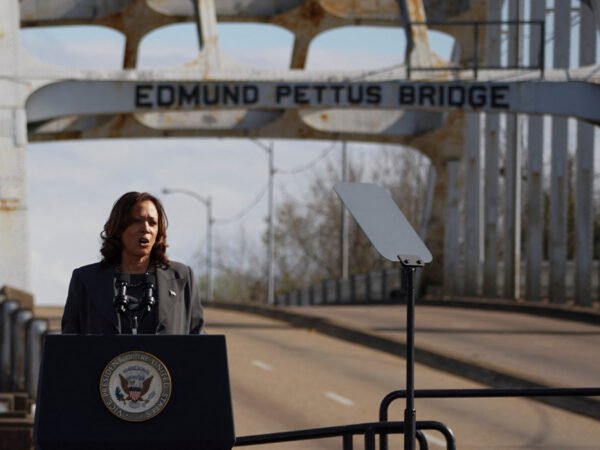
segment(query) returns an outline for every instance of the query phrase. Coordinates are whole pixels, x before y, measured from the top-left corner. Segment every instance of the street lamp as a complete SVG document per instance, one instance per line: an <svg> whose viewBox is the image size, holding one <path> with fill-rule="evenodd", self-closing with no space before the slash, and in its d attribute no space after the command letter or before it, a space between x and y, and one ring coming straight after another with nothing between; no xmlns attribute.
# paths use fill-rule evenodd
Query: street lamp
<svg viewBox="0 0 600 450"><path fill-rule="evenodd" d="M269 160L269 172L268 195L268 213L269 217L268 236L268 247L267 251L268 271L267 294L267 305L274 305L274 176L276 172L274 165L274 145L272 142L268 145L253 139L250 141L267 152Z"/></svg>
<svg viewBox="0 0 600 450"><path fill-rule="evenodd" d="M162 193L167 195L168 194L181 193L192 197L201 202L207 209L207 252L206 256L207 274L207 278L206 297L208 302L213 302L212 264L212 226L214 222L212 215L212 199L210 196L204 197L191 190L185 189L175 189L163 188Z"/></svg>

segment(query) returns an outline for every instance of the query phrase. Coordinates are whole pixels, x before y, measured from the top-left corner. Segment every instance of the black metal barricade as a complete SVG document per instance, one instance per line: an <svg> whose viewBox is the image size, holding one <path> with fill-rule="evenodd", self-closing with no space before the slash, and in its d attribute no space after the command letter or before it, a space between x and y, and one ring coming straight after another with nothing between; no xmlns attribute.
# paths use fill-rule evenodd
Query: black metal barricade
<svg viewBox="0 0 600 450"><path fill-rule="evenodd" d="M338 437L342 437L343 450L353 450L353 437L363 435L365 450L375 450L375 435L386 436L390 434L404 434L404 422L381 422L364 423L330 427L308 429L266 434L237 437L234 446L243 446L267 444ZM426 438L422 430L435 430L443 434L446 439L447 450L456 450L454 437L452 431L442 423L434 421L416 421L416 437L419 444L420 450L427 450L428 446Z"/></svg>

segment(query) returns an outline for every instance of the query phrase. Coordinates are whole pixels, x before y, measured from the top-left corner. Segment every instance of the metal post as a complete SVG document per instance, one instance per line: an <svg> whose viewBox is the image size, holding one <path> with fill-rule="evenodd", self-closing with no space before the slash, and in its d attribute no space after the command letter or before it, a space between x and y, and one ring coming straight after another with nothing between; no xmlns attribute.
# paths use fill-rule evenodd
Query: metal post
<svg viewBox="0 0 600 450"><path fill-rule="evenodd" d="M11 371L10 382L11 390L18 391L25 391L26 373L25 369L26 361L25 356L26 346L26 331L28 322L33 318L33 312L28 309L18 309L11 314L10 321L10 331L11 337L10 350Z"/></svg>
<svg viewBox="0 0 600 450"><path fill-rule="evenodd" d="M526 216L527 214L525 293L525 299L539 301L543 298L541 279L543 255L544 218L543 179L544 129L544 117L540 115L531 115L527 118L528 124L527 143L528 153L527 176L527 199ZM530 66L534 65L535 54L539 59L538 64L543 65L543 50L545 43L543 34L532 33L529 50ZM530 12L531 20L543 20L546 12L545 2L532 2Z"/></svg>
<svg viewBox="0 0 600 450"><path fill-rule="evenodd" d="M568 119L563 117L552 117L551 177L550 184L549 232L548 253L550 261L550 276L549 293L550 303L564 303L566 299L567 220L567 214L568 192L567 188L568 176L567 172L568 160ZM560 1L554 3L554 40L553 57L554 69L565 69L569 68L571 27L569 18L571 13L570 2Z"/></svg>
<svg viewBox="0 0 600 450"><path fill-rule="evenodd" d="M478 285L480 265L481 235L481 171L480 138L481 117L480 113L466 113L465 118L466 125L465 134L466 147L465 152L465 176L466 180L465 203L465 288L465 295L470 296L478 295Z"/></svg>
<svg viewBox="0 0 600 450"><path fill-rule="evenodd" d="M204 46L202 23L199 4L198 5L198 0L193 0L192 2L194 10L194 14L196 23L196 28L198 41L198 45L200 52Z"/></svg>
<svg viewBox="0 0 600 450"><path fill-rule="evenodd" d="M26 359L25 363L26 381L26 390L34 401L36 400L39 377L39 373L41 362L44 340L49 327L47 320L33 318L28 324L26 332Z"/></svg>
<svg viewBox="0 0 600 450"><path fill-rule="evenodd" d="M432 211L435 187L437 179L437 172L432 161L428 169L426 190L424 194L420 220L419 233L421 239L425 241L427 237L428 227Z"/></svg>
<svg viewBox="0 0 600 450"><path fill-rule="evenodd" d="M267 150L269 155L269 182L268 197L269 220L268 243L268 274L267 305L274 305L274 177L275 173L274 162L274 147L272 142Z"/></svg>
<svg viewBox="0 0 600 450"><path fill-rule="evenodd" d="M410 13L407 5L405 0L396 0L399 6L402 23L405 33L406 41L405 54L406 76L407 80L411 80L411 55L413 50L415 46L411 21Z"/></svg>
<svg viewBox="0 0 600 450"><path fill-rule="evenodd" d="M403 265L404 280L406 288L407 315L406 336L407 349L406 352L406 405L404 415L404 450L415 450L416 421L416 413L414 405L414 333L415 326L414 319L415 296L413 279L415 271L415 267Z"/></svg>
<svg viewBox="0 0 600 450"><path fill-rule="evenodd" d="M12 389L11 382L11 372L12 368L11 353L12 346L11 319L13 313L19 309L20 305L18 301L14 300L7 300L0 302L0 391L9 391Z"/></svg>
<svg viewBox="0 0 600 450"><path fill-rule="evenodd" d="M484 297L498 297L498 283L497 279L498 265L498 214L499 170L500 114L487 112L485 116L485 133L484 190L484 232L483 293ZM488 27L485 34L486 44L486 54L485 61L488 66L500 66L501 56L501 39L500 26L496 24ZM494 1L487 1L487 21L499 21L501 16L502 3Z"/></svg>
<svg viewBox="0 0 600 450"><path fill-rule="evenodd" d="M460 161L447 161L445 169L445 173L440 174L446 178L446 193L444 217L444 243L443 280L443 290L445 295L455 295L459 292L458 277L458 268L460 259L459 234L459 188L458 183Z"/></svg>
<svg viewBox="0 0 600 450"><path fill-rule="evenodd" d="M505 177L506 193L504 251L504 285L503 294L505 298L520 299L520 269L521 256L520 252L521 228L521 154L519 146L520 124L519 116L515 114L506 114L506 166ZM509 28L508 57L508 66L513 67L519 66L519 59L521 43L517 24L515 28ZM518 21L522 15L520 0L510 0L509 5L509 20Z"/></svg>
<svg viewBox="0 0 600 450"><path fill-rule="evenodd" d="M212 67L219 67L220 63L218 49L218 39L217 18L215 0L193 0L195 18L200 51L206 55L207 64Z"/></svg>
<svg viewBox="0 0 600 450"><path fill-rule="evenodd" d="M506 152L505 189L506 193L504 251L504 287L503 294L505 298L514 299L520 299L520 270L521 202L521 155L519 141L520 130L519 126L520 122L518 114L506 114Z"/></svg>
<svg viewBox="0 0 600 450"><path fill-rule="evenodd" d="M478 76L478 72L479 50L479 28L478 23L475 22L473 30L474 35L473 36L473 69L474 79L477 80Z"/></svg>
<svg viewBox="0 0 600 450"><path fill-rule="evenodd" d="M545 75L545 63L546 65L545 58L545 48L546 30L545 21L544 19L541 23L541 29L540 36L541 34L540 41L541 39L540 50L540 68L541 78L543 79Z"/></svg>
<svg viewBox="0 0 600 450"><path fill-rule="evenodd" d="M340 247L341 278L345 281L348 277L348 217L346 209L342 204L341 211ZM347 149L347 145L345 141L342 144L342 182L348 181Z"/></svg>
<svg viewBox="0 0 600 450"><path fill-rule="evenodd" d="M576 181L575 210L575 303L582 306L592 306L592 287L593 239L593 223L594 219L593 200L595 131L593 125L582 121L577 121ZM580 8L579 66L586 66L596 63L596 30L592 10L582 2Z"/></svg>

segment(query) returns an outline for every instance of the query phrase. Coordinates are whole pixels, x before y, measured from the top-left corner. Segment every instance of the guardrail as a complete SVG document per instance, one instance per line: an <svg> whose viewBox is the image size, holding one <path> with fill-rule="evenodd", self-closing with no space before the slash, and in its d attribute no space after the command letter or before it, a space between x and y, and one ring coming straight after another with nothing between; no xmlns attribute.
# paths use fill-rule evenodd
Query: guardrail
<svg viewBox="0 0 600 450"><path fill-rule="evenodd" d="M332 304L373 303L400 302L405 298L401 281L401 267L389 269L372 271L365 274L356 274L344 279L324 280L307 287L278 294L275 299L275 304L283 306L303 306ZM455 289L451 292L445 292L448 297L461 297L464 293L464 276L465 268L463 259L459 259L456 263L458 267L457 271L458 279L454 281ZM592 300L596 302L600 301L600 260L594 260L592 264ZM573 298L575 294L575 261L567 261L566 268L566 293L568 298ZM542 262L541 271L542 290L543 296L547 296L550 282L550 263L546 260ZM500 298L504 274L504 264L499 262L497 270L497 278L498 294L496 299ZM520 293L525 293L525 269L521 273ZM480 272L479 286L483 286L483 274ZM526 261L522 261L523 268Z"/></svg>
<svg viewBox="0 0 600 450"><path fill-rule="evenodd" d="M357 274L344 279L326 280L306 288L292 291L276 296L275 305L298 306L369 302L380 302L403 298L401 278L401 267L378 271L373 271L366 274Z"/></svg>
<svg viewBox="0 0 600 450"><path fill-rule="evenodd" d="M342 450L353 450L353 439L355 435L363 436L365 450L375 450L375 435L382 437L391 434L404 434L404 422L381 422L354 424L332 427L317 428L267 434L237 437L234 446L262 445L267 444L338 437L342 437ZM426 437L421 430L438 430L446 439L446 450L456 450L455 440L452 431L442 423L434 421L416 421L416 438L421 450L429 449Z"/></svg>
<svg viewBox="0 0 600 450"><path fill-rule="evenodd" d="M37 384L44 339L48 331L48 322L44 319L35 318L31 309L22 307L19 301L0 297L0 347L1 351L0 366L0 392L13 392L26 393L33 404L37 395Z"/></svg>
<svg viewBox="0 0 600 450"><path fill-rule="evenodd" d="M32 311L32 301L10 298L5 295L6 289L0 290L0 445L0 449L21 450L31 450L34 418L32 408L36 401L38 380L42 354L43 342L48 330L48 320L35 318Z"/></svg>
<svg viewBox="0 0 600 450"><path fill-rule="evenodd" d="M501 389L492 388L486 389L431 389L415 390L414 393L415 398L501 398L511 397L515 398L548 397L575 397L600 396L600 388L595 388L523 388ZM395 400L402 399L406 399L408 394L406 390L398 390L391 392L383 398L380 404L379 418L384 424L388 417L388 411L389 407ZM381 434L380 439L380 450L388 450L387 434ZM445 435L448 443L448 437Z"/></svg>
<svg viewBox="0 0 600 450"><path fill-rule="evenodd" d="M6 299L0 299L0 348L1 352L0 361L0 392L5 392L9 390L11 386L11 335L11 317L13 313L19 309L20 305L18 301Z"/></svg>

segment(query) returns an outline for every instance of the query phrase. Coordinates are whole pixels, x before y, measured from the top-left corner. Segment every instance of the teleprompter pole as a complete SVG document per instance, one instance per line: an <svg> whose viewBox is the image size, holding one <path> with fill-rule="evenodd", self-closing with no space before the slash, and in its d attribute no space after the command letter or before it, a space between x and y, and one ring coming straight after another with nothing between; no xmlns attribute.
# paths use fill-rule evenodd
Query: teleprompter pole
<svg viewBox="0 0 600 450"><path fill-rule="evenodd" d="M406 358L406 403L404 415L404 450L415 450L416 424L416 413L414 403L415 394L414 391L414 337L415 325L414 318L415 300L414 283L415 267L408 264L402 260L403 268L403 278L407 300L407 315L406 338L407 345Z"/></svg>
<svg viewBox="0 0 600 450"><path fill-rule="evenodd" d="M340 182L335 184L334 189L344 204L352 214L378 252L389 261L402 263L402 281L407 300L406 369L406 405L404 421L404 450L414 450L417 424L414 403L415 394L414 383L414 342L415 324L414 320L415 300L415 276L416 268L422 268L427 263L431 262L433 258L430 252L397 205L388 191L372 183L356 183Z"/></svg>

